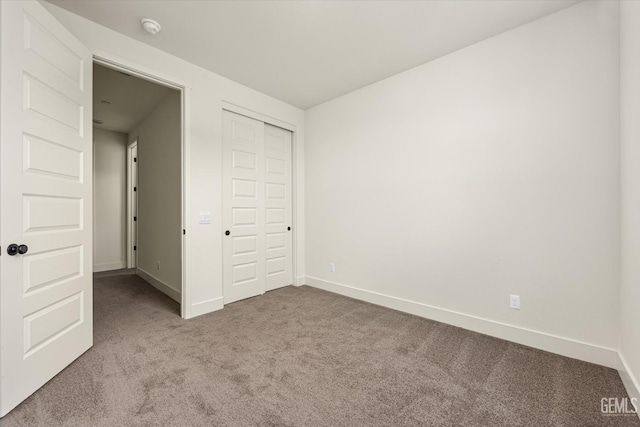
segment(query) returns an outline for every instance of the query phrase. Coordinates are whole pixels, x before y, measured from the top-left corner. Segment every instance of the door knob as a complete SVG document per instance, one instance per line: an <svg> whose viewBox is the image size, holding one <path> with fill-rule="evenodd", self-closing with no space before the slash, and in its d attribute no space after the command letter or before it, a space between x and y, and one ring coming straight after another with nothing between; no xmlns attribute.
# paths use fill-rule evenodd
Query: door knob
<svg viewBox="0 0 640 427"><path fill-rule="evenodd" d="M288 228L287 226L287 230L290 231L291 229L290 225Z"/></svg>
<svg viewBox="0 0 640 427"><path fill-rule="evenodd" d="M7 248L7 252L9 256L14 256L18 254L26 254L28 251L28 246L23 244L24 245L10 244Z"/></svg>
<svg viewBox="0 0 640 427"><path fill-rule="evenodd" d="M230 231L228 230L227 230L225 231L225 235L228 235L226 236L230 235Z"/></svg>

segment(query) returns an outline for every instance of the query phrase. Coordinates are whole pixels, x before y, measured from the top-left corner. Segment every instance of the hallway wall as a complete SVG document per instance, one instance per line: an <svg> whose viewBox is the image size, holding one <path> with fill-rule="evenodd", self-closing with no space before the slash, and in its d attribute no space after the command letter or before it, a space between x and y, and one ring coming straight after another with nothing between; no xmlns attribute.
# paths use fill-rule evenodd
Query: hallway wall
<svg viewBox="0 0 640 427"><path fill-rule="evenodd" d="M138 214L137 267L139 275L163 292L180 302L182 275L181 241L182 237L181 206L181 109L180 92L172 91L149 115L130 132L128 137L130 142L138 140Z"/></svg>
<svg viewBox="0 0 640 427"><path fill-rule="evenodd" d="M93 128L94 142L94 248L93 271L98 272L113 270L126 267L126 153L127 135L120 133Z"/></svg>

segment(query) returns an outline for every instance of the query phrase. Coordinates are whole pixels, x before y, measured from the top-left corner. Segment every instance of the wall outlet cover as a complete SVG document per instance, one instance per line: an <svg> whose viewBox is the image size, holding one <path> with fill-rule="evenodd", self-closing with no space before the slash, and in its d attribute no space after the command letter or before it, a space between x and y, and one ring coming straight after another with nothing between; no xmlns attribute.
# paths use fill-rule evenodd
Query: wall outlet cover
<svg viewBox="0 0 640 427"><path fill-rule="evenodd" d="M520 308L520 296L511 294L510 296L509 303L510 308L519 310Z"/></svg>

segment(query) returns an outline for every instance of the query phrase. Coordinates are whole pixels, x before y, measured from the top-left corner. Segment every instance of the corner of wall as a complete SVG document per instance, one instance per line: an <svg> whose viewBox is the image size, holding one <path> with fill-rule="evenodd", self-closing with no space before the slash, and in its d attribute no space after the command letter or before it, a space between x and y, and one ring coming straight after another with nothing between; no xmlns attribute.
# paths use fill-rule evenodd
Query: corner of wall
<svg viewBox="0 0 640 427"><path fill-rule="evenodd" d="M640 409L640 384L631 371L629 366L622 353L618 351L618 365L617 369L627 392L630 398L634 399L639 409ZM640 410L637 414L640 419Z"/></svg>

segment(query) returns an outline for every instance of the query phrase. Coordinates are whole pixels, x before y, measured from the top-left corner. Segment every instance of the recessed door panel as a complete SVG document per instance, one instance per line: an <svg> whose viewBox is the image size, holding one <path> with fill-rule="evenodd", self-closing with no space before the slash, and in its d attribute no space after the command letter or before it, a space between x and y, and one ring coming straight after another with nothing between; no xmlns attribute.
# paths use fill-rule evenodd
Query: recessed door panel
<svg viewBox="0 0 640 427"><path fill-rule="evenodd" d="M83 216L83 200L79 198L49 196L23 195L24 229L25 233L47 232L69 230L79 230L82 228Z"/></svg>
<svg viewBox="0 0 640 427"><path fill-rule="evenodd" d="M275 257L267 259L267 275L268 277L285 272L286 267L285 256Z"/></svg>
<svg viewBox="0 0 640 427"><path fill-rule="evenodd" d="M239 264L233 265L233 286L236 286L244 284L248 282L254 282L258 280L257 269L257 262L248 262L250 263Z"/></svg>
<svg viewBox="0 0 640 427"><path fill-rule="evenodd" d="M83 131L84 107L55 89L34 77L24 73L23 82L23 89L24 109L55 121L76 131L82 137Z"/></svg>
<svg viewBox="0 0 640 427"><path fill-rule="evenodd" d="M257 227L257 215L256 208L233 208L231 213L232 217L232 228L243 227Z"/></svg>
<svg viewBox="0 0 640 427"><path fill-rule="evenodd" d="M284 176L286 172L286 161L281 159L271 158L266 158L266 169L267 173Z"/></svg>
<svg viewBox="0 0 640 427"><path fill-rule="evenodd" d="M29 357L34 353L53 341L61 335L69 331L83 322L83 311L84 307L83 300L83 293L79 292L52 305L41 309L29 315L24 318L24 351L25 357Z"/></svg>
<svg viewBox="0 0 640 427"><path fill-rule="evenodd" d="M24 48L32 51L54 67L59 70L74 83L81 91L83 88L83 83L82 79L84 62L82 57L78 55L55 36L36 22L31 16L25 13L24 18L25 39L24 37Z"/></svg>
<svg viewBox="0 0 640 427"><path fill-rule="evenodd" d="M232 193L233 197L238 198L247 198L256 199L257 195L257 183L255 180L237 179L232 179Z"/></svg>
<svg viewBox="0 0 640 427"><path fill-rule="evenodd" d="M266 216L267 220L266 221L267 225L285 225L286 215L286 210L283 208L271 208L266 210Z"/></svg>
<svg viewBox="0 0 640 427"><path fill-rule="evenodd" d="M280 249L284 249L286 246L286 232L278 232L274 233L267 233L267 242L266 247L267 251L271 250Z"/></svg>
<svg viewBox="0 0 640 427"><path fill-rule="evenodd" d="M253 124L244 122L236 119L231 122L230 125L232 129L231 138L234 142L240 142L250 144L255 146L259 142L264 139L257 134L261 131Z"/></svg>
<svg viewBox="0 0 640 427"><path fill-rule="evenodd" d="M233 255L234 257L242 255L253 254L257 253L257 237L254 235L250 235L246 236L237 236L233 237Z"/></svg>
<svg viewBox="0 0 640 427"><path fill-rule="evenodd" d="M26 134L23 137L24 153L23 151L24 167L24 172L31 174L45 174L56 178L70 181L81 182L83 174L83 153L75 149L69 148L65 146L30 135Z"/></svg>
<svg viewBox="0 0 640 427"><path fill-rule="evenodd" d="M286 185L278 183L266 183L266 195L267 199L285 200L286 196Z"/></svg>
<svg viewBox="0 0 640 427"><path fill-rule="evenodd" d="M237 150L233 150L232 153L233 158L232 159L232 167L253 170L255 170L257 166L256 157L255 153L250 153L242 151Z"/></svg>
<svg viewBox="0 0 640 427"><path fill-rule="evenodd" d="M24 258L23 280L25 294L27 294L56 285L62 282L77 278L83 275L83 249L81 245L76 247L60 249L48 251L42 253L26 254Z"/></svg>

